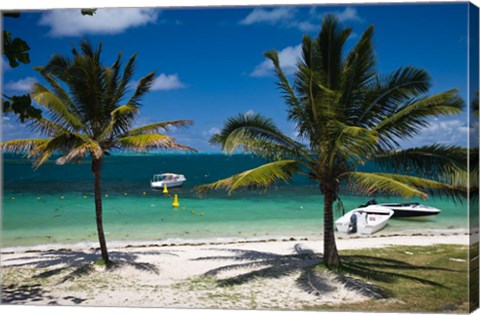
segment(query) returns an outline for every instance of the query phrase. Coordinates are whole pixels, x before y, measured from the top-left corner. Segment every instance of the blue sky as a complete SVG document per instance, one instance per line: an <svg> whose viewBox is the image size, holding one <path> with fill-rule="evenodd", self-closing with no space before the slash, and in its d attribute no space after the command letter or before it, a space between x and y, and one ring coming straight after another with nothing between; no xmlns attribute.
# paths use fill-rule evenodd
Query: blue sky
<svg viewBox="0 0 480 315"><path fill-rule="evenodd" d="M270 116L287 135L295 136L294 125L286 120L286 108L276 87L270 63L266 62L263 53L271 49L279 50L281 63L287 73L291 71L299 54L299 46L303 34L316 35L320 29L321 19L327 13L336 13L344 25L353 27L353 33L346 46L350 49L369 25L375 24L375 43L379 74L387 74L398 67L412 65L426 69L432 77L433 86L430 95L453 88L459 88L462 97L467 101L467 3L445 4L420 4L297 6L176 9L100 9L94 17L82 16L78 10L60 10L23 13L19 19L4 18L4 27L16 37L22 37L30 46L31 63L10 70L3 60L3 88L8 95L25 93L33 82L39 79L32 67L46 64L52 53L70 54L71 46L79 43L81 39L87 39L93 44L103 43L103 61L107 66L113 63L118 53L122 50L125 62L133 53L138 53L136 79L152 71L158 72L154 89L144 100L138 125L160 121L183 119L194 119L194 125L186 129L172 130L170 134L180 143L192 146L202 152L220 151L207 143L210 136L221 128L226 118L239 113L255 112ZM454 117L436 119L413 140L401 142L406 147L438 142L466 145L467 131L467 113ZM30 132L11 115L2 119L4 140L33 136Z"/></svg>

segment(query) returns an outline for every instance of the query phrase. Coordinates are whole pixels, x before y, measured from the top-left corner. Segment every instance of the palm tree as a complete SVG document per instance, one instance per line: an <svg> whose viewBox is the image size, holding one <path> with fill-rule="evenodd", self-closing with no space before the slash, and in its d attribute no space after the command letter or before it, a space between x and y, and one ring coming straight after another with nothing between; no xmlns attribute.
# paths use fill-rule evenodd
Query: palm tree
<svg viewBox="0 0 480 315"><path fill-rule="evenodd" d="M464 104L456 89L429 96L424 95L430 87L430 78L426 71L412 67L401 68L386 76L378 75L375 68L375 59L372 41L374 27L370 26L363 34L358 42L344 58L342 49L351 32L351 28L341 28L334 16L330 15L323 19L321 30L317 38L303 37L302 56L298 59L293 87L281 68L277 52L271 51L264 54L273 62L280 91L288 108L288 119L295 124L299 142L282 133L272 120L258 114L239 115L228 119L220 132L212 137L211 143L221 145L223 152L232 153L240 148L244 150L270 159L270 163L197 188L201 194L213 189L225 189L230 192L242 188L265 188L279 181L287 181L295 174L301 174L317 182L324 197L324 263L328 266L339 266L341 262L338 254L334 236L333 203L338 200L340 187L349 187L365 194L384 193L410 198L415 196L426 198L430 195L444 195L459 197L461 190L454 187L456 170L466 167L466 157L461 148L436 144L402 150L397 140L411 138L435 116L459 114ZM368 162L381 166L382 172L362 172L357 169Z"/></svg>
<svg viewBox="0 0 480 315"><path fill-rule="evenodd" d="M125 99L134 73L136 54L130 58L121 73L121 53L111 67L104 67L100 60L102 44L95 50L85 41L80 44L80 51L73 49L73 60L60 55L54 55L46 66L35 68L50 86L51 90L39 83L35 83L31 92L32 98L46 113L43 117L31 122L33 130L43 134L45 138L14 140L1 143L2 152L28 152L28 157L34 159L34 167L38 168L50 158L54 152L62 153L56 160L57 164L80 161L88 156L91 157L92 172L94 176L94 190L97 228L102 258L105 263L110 263L102 222L101 175L103 157L113 150L133 150L142 151L152 149L160 149L195 150L189 147L178 144L171 137L161 133L161 129L166 131L169 126L185 126L192 123L188 120L183 120L160 122L134 128L133 124L141 106L142 97L149 91L155 78L155 73L153 72L140 79L131 96Z"/></svg>

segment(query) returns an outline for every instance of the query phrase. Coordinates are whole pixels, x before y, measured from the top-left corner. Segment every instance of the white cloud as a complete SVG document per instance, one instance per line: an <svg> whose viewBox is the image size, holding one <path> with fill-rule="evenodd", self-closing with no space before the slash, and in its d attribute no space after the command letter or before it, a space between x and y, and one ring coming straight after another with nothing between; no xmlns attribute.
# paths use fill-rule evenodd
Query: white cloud
<svg viewBox="0 0 480 315"><path fill-rule="evenodd" d="M358 14L357 10L355 8L349 7L347 7L343 10L345 11L338 12L340 11L332 12L332 13L336 15L339 21L339 22L354 21L363 21L363 20Z"/></svg>
<svg viewBox="0 0 480 315"><path fill-rule="evenodd" d="M161 73L155 80L153 84L151 89L154 90L170 90L184 88L187 86L185 84L181 82L177 74L172 74L170 75Z"/></svg>
<svg viewBox="0 0 480 315"><path fill-rule="evenodd" d="M321 27L321 19L327 14L335 14L340 22L343 23L348 21L361 22L364 20L358 15L357 9L351 7L347 7L342 11L335 11L322 13L318 13L319 7L313 7L305 14L301 15L301 11L291 7L280 7L270 10L257 8L250 12L245 18L240 21L241 25L263 24L276 25L287 28L296 28L303 32L319 31Z"/></svg>
<svg viewBox="0 0 480 315"><path fill-rule="evenodd" d="M285 73L286 74L292 74L295 70L298 58L301 56L301 44L296 46L290 46L286 47L280 51L278 53L280 65ZM262 77L272 75L274 68L272 61L267 59L255 67L255 69L251 72L250 76L257 77Z"/></svg>
<svg viewBox="0 0 480 315"><path fill-rule="evenodd" d="M429 145L434 143L448 145L454 145L467 146L467 135L470 129L465 122L459 119L449 120L440 120L436 119L428 126L422 128L418 134L411 139L399 141L402 147L409 147Z"/></svg>
<svg viewBox="0 0 480 315"><path fill-rule="evenodd" d="M26 77L28 78L21 79L17 81L10 81L4 85L6 90L24 92L28 92L30 91L33 84L37 82L37 79L32 77Z"/></svg>
<svg viewBox="0 0 480 315"><path fill-rule="evenodd" d="M241 19L240 24L245 25L250 25L258 23L267 23L272 25L292 19L295 15L295 9L290 7L278 7L280 8L275 8L271 10L268 10L260 8L256 8L242 20Z"/></svg>
<svg viewBox="0 0 480 315"><path fill-rule="evenodd" d="M86 34L117 34L122 32L129 28L141 26L150 23L155 23L158 17L158 12L156 9L142 8L109 8L107 9L98 9L93 16L85 16L80 13L78 9L52 10L42 14L39 23L41 25L50 26L50 30L49 35L60 37L65 36L78 36Z"/></svg>

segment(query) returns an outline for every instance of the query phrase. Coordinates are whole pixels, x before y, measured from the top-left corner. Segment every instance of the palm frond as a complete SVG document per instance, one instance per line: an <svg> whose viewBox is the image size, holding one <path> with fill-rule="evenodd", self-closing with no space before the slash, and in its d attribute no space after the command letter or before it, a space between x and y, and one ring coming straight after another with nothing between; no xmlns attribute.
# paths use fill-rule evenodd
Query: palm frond
<svg viewBox="0 0 480 315"><path fill-rule="evenodd" d="M42 117L42 118L34 120L33 120L28 124L29 128L35 131L39 131L42 134L48 136L54 136L60 133L69 132L69 130L58 124L46 118Z"/></svg>
<svg viewBox="0 0 480 315"><path fill-rule="evenodd" d="M342 69L343 51L343 46L350 35L352 30L351 28L347 28L341 29L337 19L333 14L329 14L322 18L322 27L317 39L318 41L319 53L321 57L321 68L325 76L325 86L330 89L337 90L340 86Z"/></svg>
<svg viewBox="0 0 480 315"><path fill-rule="evenodd" d="M127 133L131 125L133 120L139 111L137 107L129 104L125 105L122 105L116 108L110 113L111 119L108 125L104 129L99 137L100 140L104 140L112 136L119 135Z"/></svg>
<svg viewBox="0 0 480 315"><path fill-rule="evenodd" d="M385 173L348 172L346 172L339 177L346 180L352 188L367 195L371 195L377 193L384 193L398 196L405 198L419 197L426 200L430 195L437 196L447 196L455 199L459 199L464 196L461 188L433 180L421 178L413 176Z"/></svg>
<svg viewBox="0 0 480 315"><path fill-rule="evenodd" d="M364 87L360 90L356 101L352 103L348 111L347 117L351 120L351 124L360 125L372 128L385 118L390 116L396 112L400 104L404 104L411 98L417 97L422 93L426 93L431 85L431 79L429 75L425 70L412 67L406 67L398 69L386 76L377 76L366 82Z"/></svg>
<svg viewBox="0 0 480 315"><path fill-rule="evenodd" d="M458 90L454 89L424 98L408 102L397 111L390 116L384 118L374 129L386 144L395 137L403 139L417 134L422 129L419 127L424 127L430 124L430 118L445 115L452 115L459 114L462 110L464 106L464 102L458 94Z"/></svg>
<svg viewBox="0 0 480 315"><path fill-rule="evenodd" d="M332 140L335 139L335 149L337 153L345 158L353 158L358 161L362 161L367 156L377 150L378 136L377 132L371 130L363 127L346 125L342 122L336 120L332 120L327 125L327 129Z"/></svg>
<svg viewBox="0 0 480 315"><path fill-rule="evenodd" d="M266 118L259 114L238 114L237 116L229 118L222 129L219 134L215 135L211 138L210 143L223 145L221 149L228 153L233 153L240 145L246 151L262 154L266 147L259 147L255 146L256 143L263 144L267 142L282 146L291 151L301 150L302 145L286 136L278 129L271 119Z"/></svg>
<svg viewBox="0 0 480 315"><path fill-rule="evenodd" d="M229 194L238 189L246 188L249 189L266 189L271 185L280 181L286 182L291 179L293 174L299 171L298 162L295 160L283 160L279 161L268 163L253 169L249 170L243 172L207 185L202 185L195 188L201 195L211 190L227 190Z"/></svg>
<svg viewBox="0 0 480 315"><path fill-rule="evenodd" d="M135 91L129 100L127 104L132 105L138 107L140 106L140 102L143 97L150 89L155 79L155 72L153 72L140 79L135 90Z"/></svg>
<svg viewBox="0 0 480 315"><path fill-rule="evenodd" d="M418 176L436 179L452 183L456 182L456 178L462 170L466 170L468 157L467 149L458 146L433 144L431 145L394 151L386 151L380 154L372 156L372 161L381 167L391 171L394 170L404 173L411 173Z"/></svg>
<svg viewBox="0 0 480 315"><path fill-rule="evenodd" d="M59 166L69 162L78 162L84 158L88 153L94 158L99 159L103 155L103 151L100 145L96 142L92 140L83 143L69 150L65 155L57 159L56 162Z"/></svg>
<svg viewBox="0 0 480 315"><path fill-rule="evenodd" d="M0 143L0 148L2 152L7 153L27 153L34 149L35 148L44 144L50 140L48 139L43 139L39 138L41 139L27 139L13 140L5 141Z"/></svg>
<svg viewBox="0 0 480 315"><path fill-rule="evenodd" d="M41 106L47 109L51 115L55 123L62 125L65 129L74 130L79 130L83 128L84 124L80 120L80 118L73 114L63 102L54 94L45 87L38 83L34 83L32 90L32 96L35 101Z"/></svg>
<svg viewBox="0 0 480 315"><path fill-rule="evenodd" d="M349 109L348 108L356 98L356 94L359 94L358 90L362 89L365 83L375 75L375 58L373 45L372 41L374 28L372 25L364 32L360 40L350 52L343 66L342 74L341 87L342 92L341 103L344 111Z"/></svg>
<svg viewBox="0 0 480 315"><path fill-rule="evenodd" d="M192 120L177 120L173 121L168 121L155 123L136 128L128 130L128 135L151 134L157 133L161 130L167 131L172 127L185 127L190 126L194 123L193 122Z"/></svg>
<svg viewBox="0 0 480 315"><path fill-rule="evenodd" d="M176 143L172 138L166 135L160 134L141 134L135 135L122 137L117 139L120 149L127 149L137 151L145 151L149 149L157 149L178 150L196 152L196 150L190 147Z"/></svg>
<svg viewBox="0 0 480 315"><path fill-rule="evenodd" d="M295 107L299 107L300 104L294 92L294 90L291 86L281 67L277 50L273 50L265 53L264 56L271 60L274 66L275 72L278 79L277 85L280 90L285 101L289 106Z"/></svg>

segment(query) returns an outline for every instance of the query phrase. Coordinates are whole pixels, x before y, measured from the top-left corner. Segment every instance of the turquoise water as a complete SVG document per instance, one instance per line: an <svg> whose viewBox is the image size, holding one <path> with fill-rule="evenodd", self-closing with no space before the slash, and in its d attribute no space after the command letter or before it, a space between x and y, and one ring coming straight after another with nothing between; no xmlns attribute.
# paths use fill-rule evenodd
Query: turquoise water
<svg viewBox="0 0 480 315"><path fill-rule="evenodd" d="M103 168L104 224L108 241L179 241L226 238L321 237L323 216L323 200L315 183L301 178L296 178L288 185L280 185L263 193L250 191L235 193L230 196L224 192L214 192L202 198L195 194L194 186L207 183L262 164L262 160L243 155L228 156L217 154L159 154L155 155L128 155L106 157ZM93 192L93 179L88 160L79 164L59 166L52 161L34 171L30 161L14 156L4 156L3 164L4 184L2 211L2 247L89 242L97 241ZM420 202L442 209L442 214L426 221L400 220L391 220L384 232L419 231L467 228L467 213L466 204L458 204L439 198ZM153 173L172 172L185 174L188 180L183 187L169 190L171 195L178 194L181 207L171 208L172 198L159 191L150 189L149 180ZM345 192L342 199L347 211L367 202L368 198ZM377 197L378 202L407 201L397 198Z"/></svg>

